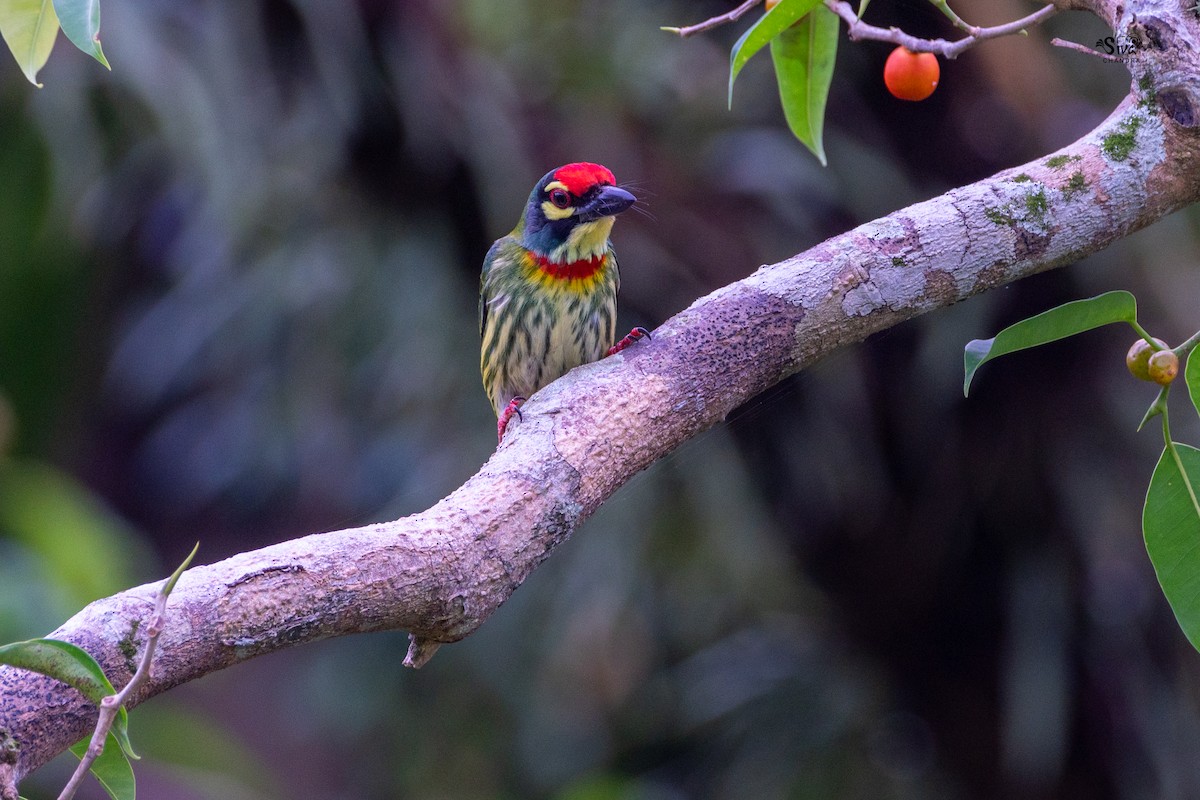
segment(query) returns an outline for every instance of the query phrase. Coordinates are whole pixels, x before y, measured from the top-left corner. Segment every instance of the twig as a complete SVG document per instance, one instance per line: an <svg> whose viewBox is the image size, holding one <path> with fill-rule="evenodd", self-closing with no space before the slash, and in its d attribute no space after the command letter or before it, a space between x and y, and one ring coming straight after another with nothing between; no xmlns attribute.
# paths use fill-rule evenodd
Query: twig
<svg viewBox="0 0 1200 800"><path fill-rule="evenodd" d="M107 738L121 709L129 698L144 685L149 678L151 665L158 640L166 621L165 610L170 593L183 570L189 565L199 546L198 542L188 557L172 575L165 580L156 598L155 607L146 627L147 642L142 657L133 675L125 687L115 694L104 697L99 704L99 717L88 747L75 771L60 794L58 800L71 800L96 759L103 753Z"/></svg>
<svg viewBox="0 0 1200 800"><path fill-rule="evenodd" d="M1024 32L1026 28L1039 24L1057 12L1056 6L1047 5L1021 19L991 27L981 27L969 25L950 9L945 0L934 3L955 26L969 34L963 38L953 42L943 39L923 39L912 36L895 27L886 29L863 23L849 3L844 0L824 0L825 6L839 16L848 25L848 35L851 40L871 40L894 43L915 52L931 52L951 60L966 50L985 40ZM661 29L686 38L737 20L758 4L761 0L747 0L735 9L691 26L679 27L664 27Z"/></svg>
<svg viewBox="0 0 1200 800"><path fill-rule="evenodd" d="M1123 59L1116 56L1093 49L1081 44L1055 37L1051 40L1050 44L1056 46L1081 52L1114 63L1124 63Z"/></svg>
<svg viewBox="0 0 1200 800"><path fill-rule="evenodd" d="M107 738L121 708L130 695L139 688L149 677L150 666L159 635L165 622L164 614L167 596L160 593L157 599L155 610L148 623L146 648L135 673L123 689L116 694L104 697L100 703L99 718L88 746L75 771L59 796L59 800L70 800L95 761L103 752Z"/></svg>
<svg viewBox="0 0 1200 800"><path fill-rule="evenodd" d="M713 17L695 25L680 27L665 26L660 29L668 32L677 34L682 38L686 38L737 20L755 6L763 0L748 0L727 13Z"/></svg>
<svg viewBox="0 0 1200 800"><path fill-rule="evenodd" d="M968 32L966 37L953 42L943 39L921 39L910 35L894 27L887 29L869 25L860 20L849 3L844 0L825 0L825 5L848 25L848 35L851 40L873 40L901 45L914 52L931 52L952 60L966 50L985 40L1021 33L1027 28L1039 24L1055 14L1058 10L1052 5L1048 5L1018 20L993 27L982 27L970 26L955 17L957 26Z"/></svg>

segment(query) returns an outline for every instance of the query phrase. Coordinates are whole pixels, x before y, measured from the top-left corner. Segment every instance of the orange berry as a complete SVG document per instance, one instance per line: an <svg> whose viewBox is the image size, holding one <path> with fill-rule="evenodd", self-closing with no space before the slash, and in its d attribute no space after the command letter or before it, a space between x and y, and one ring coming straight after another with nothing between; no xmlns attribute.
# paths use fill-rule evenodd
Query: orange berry
<svg viewBox="0 0 1200 800"><path fill-rule="evenodd" d="M1148 361L1148 374L1153 382L1165 386L1173 382L1179 371L1179 359L1172 350L1160 350L1151 355Z"/></svg>
<svg viewBox="0 0 1200 800"><path fill-rule="evenodd" d="M765 5L765 10L768 12L778 5L781 0L766 0Z"/></svg>
<svg viewBox="0 0 1200 800"><path fill-rule="evenodd" d="M915 53L899 45L889 56L884 66L884 82L891 94L902 100L919 101L928 98L937 87L940 75L940 67L936 57L931 53Z"/></svg>
<svg viewBox="0 0 1200 800"><path fill-rule="evenodd" d="M1137 338L1130 348L1126 357L1126 365L1132 375L1140 380L1149 382L1154 380L1149 373L1149 363L1151 356L1158 352L1144 338ZM1167 349L1166 343L1156 337L1155 342L1160 348Z"/></svg>

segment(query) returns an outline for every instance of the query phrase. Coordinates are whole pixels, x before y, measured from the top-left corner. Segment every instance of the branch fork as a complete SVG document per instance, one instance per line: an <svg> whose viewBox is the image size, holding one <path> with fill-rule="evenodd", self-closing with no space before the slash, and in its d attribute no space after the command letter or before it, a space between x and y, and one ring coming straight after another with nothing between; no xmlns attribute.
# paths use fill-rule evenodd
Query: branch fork
<svg viewBox="0 0 1200 800"><path fill-rule="evenodd" d="M992 27L981 27L968 24L952 11L944 0L934 3L954 26L967 34L964 38L953 41L942 39L923 39L908 34L896 27L882 28L864 23L850 4L844 0L824 0L824 6L846 23L848 37L854 41L878 41L903 46L914 52L931 52L950 60L983 41L1009 35L1024 34L1027 28L1040 24L1059 10L1053 5L1048 5L1018 20ZM663 30L687 38L738 20L762 0L748 0L732 10L691 26L677 27L664 27Z"/></svg>

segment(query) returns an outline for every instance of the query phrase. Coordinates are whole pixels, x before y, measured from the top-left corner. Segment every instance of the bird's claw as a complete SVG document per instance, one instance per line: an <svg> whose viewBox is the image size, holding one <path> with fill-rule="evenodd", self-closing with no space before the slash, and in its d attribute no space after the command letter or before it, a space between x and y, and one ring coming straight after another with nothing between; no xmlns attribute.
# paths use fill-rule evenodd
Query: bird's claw
<svg viewBox="0 0 1200 800"><path fill-rule="evenodd" d="M643 338L650 342L652 337L647 329L640 326L636 326L624 337L607 351L607 355L610 356L620 352L634 343Z"/></svg>
<svg viewBox="0 0 1200 800"><path fill-rule="evenodd" d="M498 443L502 441L506 429L511 419L514 414L523 421L523 416L520 410L520 405L526 401L526 398L519 396L514 396L509 402L499 416L497 424Z"/></svg>

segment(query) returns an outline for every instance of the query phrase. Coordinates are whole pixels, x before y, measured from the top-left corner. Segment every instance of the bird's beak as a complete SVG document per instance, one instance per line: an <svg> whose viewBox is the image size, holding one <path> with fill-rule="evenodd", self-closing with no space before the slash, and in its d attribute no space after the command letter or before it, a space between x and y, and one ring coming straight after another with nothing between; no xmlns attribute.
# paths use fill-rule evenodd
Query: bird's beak
<svg viewBox="0 0 1200 800"><path fill-rule="evenodd" d="M580 220L586 222L594 221L603 217L616 215L633 205L636 201L636 197L624 189L614 186L603 186L600 192L577 213Z"/></svg>

